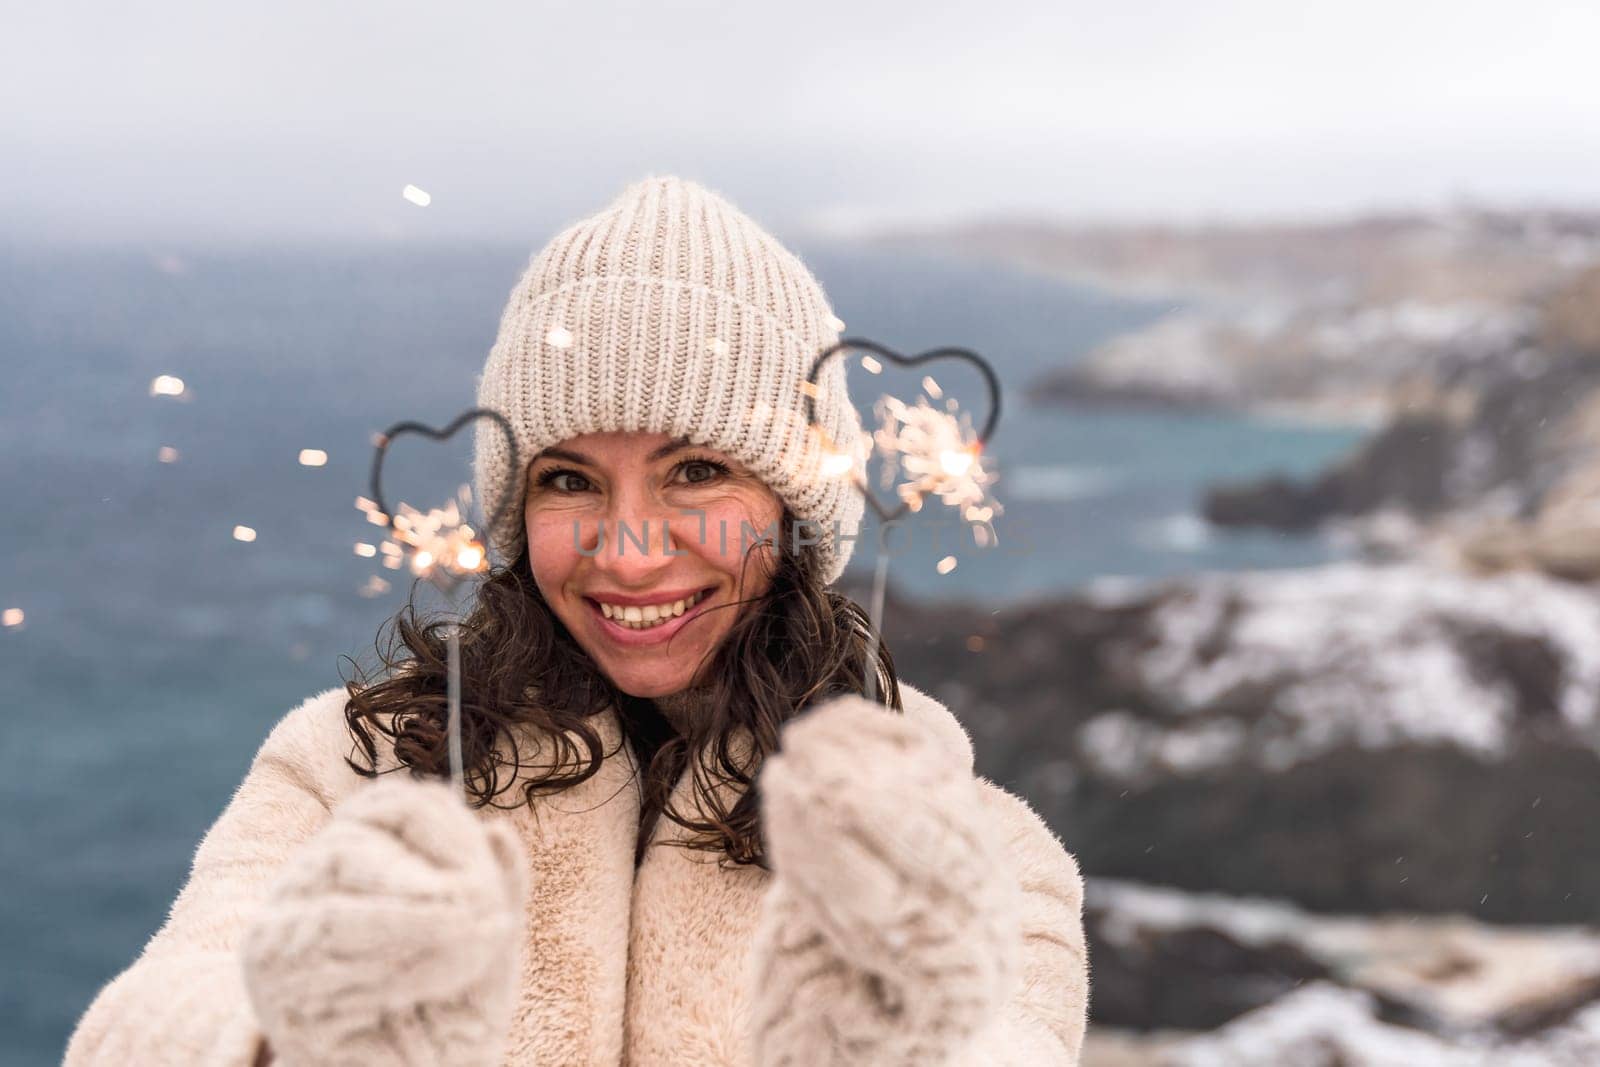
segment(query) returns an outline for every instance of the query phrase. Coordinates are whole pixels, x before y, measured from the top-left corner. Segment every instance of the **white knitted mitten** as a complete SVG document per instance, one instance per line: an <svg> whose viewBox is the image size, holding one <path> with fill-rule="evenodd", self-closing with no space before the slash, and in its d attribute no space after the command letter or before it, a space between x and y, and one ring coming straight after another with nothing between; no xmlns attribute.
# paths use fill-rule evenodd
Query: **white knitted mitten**
<svg viewBox="0 0 1600 1067"><path fill-rule="evenodd" d="M517 994L527 868L524 850L507 827L481 822L446 782L414 779L404 769L364 784L334 809L331 820L298 851L276 880L246 936L242 959L250 999L277 1062L289 1067L317 1064L491 1065L500 1063Z"/></svg>
<svg viewBox="0 0 1600 1067"><path fill-rule="evenodd" d="M1021 975L1018 880L980 807L971 770L920 724L859 697L843 697L810 710L784 727L780 752L768 757L759 776L764 834L775 873L757 930L753 967L753 1042L760 1067L796 1064L953 1065L1005 1002Z"/></svg>

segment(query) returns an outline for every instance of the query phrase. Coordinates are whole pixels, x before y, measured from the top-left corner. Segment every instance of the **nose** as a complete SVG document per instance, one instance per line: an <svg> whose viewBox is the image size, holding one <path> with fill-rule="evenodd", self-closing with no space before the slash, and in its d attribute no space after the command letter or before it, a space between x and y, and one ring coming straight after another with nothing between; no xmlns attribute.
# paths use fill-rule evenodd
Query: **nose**
<svg viewBox="0 0 1600 1067"><path fill-rule="evenodd" d="M685 519L674 510L662 506L656 501L631 494L619 494L606 510L599 528L584 549L591 557L593 568L617 586L632 588L645 588L653 584L682 552L679 546L681 532L671 527L681 526Z"/></svg>

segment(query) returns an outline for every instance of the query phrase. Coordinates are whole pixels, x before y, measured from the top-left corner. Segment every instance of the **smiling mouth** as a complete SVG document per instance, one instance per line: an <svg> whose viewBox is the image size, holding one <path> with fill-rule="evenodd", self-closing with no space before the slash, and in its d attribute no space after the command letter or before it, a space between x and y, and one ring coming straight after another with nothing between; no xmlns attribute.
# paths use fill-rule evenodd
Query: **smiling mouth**
<svg viewBox="0 0 1600 1067"><path fill-rule="evenodd" d="M694 613L694 609L711 595L715 587L707 587L686 598L662 604L641 606L633 605L613 605L588 597L584 598L594 612L606 622L621 629L637 632L647 632L669 626L686 616Z"/></svg>

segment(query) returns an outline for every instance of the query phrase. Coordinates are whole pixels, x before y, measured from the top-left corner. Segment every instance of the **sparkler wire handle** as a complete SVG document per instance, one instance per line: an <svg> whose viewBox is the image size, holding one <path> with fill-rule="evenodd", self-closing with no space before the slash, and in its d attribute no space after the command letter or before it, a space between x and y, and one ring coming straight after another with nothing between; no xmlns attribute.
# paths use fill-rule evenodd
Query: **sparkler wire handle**
<svg viewBox="0 0 1600 1067"><path fill-rule="evenodd" d="M993 435L1001 411L1000 388L998 378L991 364L977 353L969 349L956 347L943 347L926 351L912 356L906 356L874 341L864 338L843 338L820 353L814 362L807 376L807 384L813 388L806 391L806 411L808 423L815 425L815 400L814 389L817 377L826 361L845 349L863 349L877 354L899 366L910 367L945 359L958 359L969 363L978 369L983 377L989 396L989 409L982 428L977 435L979 446L984 446Z"/></svg>
<svg viewBox="0 0 1600 1067"><path fill-rule="evenodd" d="M395 438L406 433L416 433L437 441L449 440L463 425L481 418L492 419L501 431L510 454L509 469L516 478L521 470L515 433L505 416L491 408L475 408L462 413L441 430L417 421L404 421L394 424L378 436L370 477L370 496L394 530L394 515L387 505L381 490L381 475L388 448ZM515 497L516 481L508 481L503 488L499 502L492 512L484 511L488 527L485 536L499 528L500 522ZM488 502L480 501L480 506L486 507Z"/></svg>
<svg viewBox="0 0 1600 1067"><path fill-rule="evenodd" d="M876 561L870 608L871 629L864 661L867 665L864 697L870 702L876 702L877 673L875 665L880 628L883 615L889 557L888 553L880 553Z"/></svg>
<svg viewBox="0 0 1600 1067"><path fill-rule="evenodd" d="M447 655L448 752L453 786L458 795L465 795L463 760L460 725L461 721L460 707L461 701L459 623L452 621L446 627Z"/></svg>

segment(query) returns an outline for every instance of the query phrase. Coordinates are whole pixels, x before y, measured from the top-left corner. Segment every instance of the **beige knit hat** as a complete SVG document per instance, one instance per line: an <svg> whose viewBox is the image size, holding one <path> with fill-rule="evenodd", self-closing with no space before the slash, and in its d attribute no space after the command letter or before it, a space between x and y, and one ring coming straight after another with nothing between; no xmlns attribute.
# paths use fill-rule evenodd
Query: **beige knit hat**
<svg viewBox="0 0 1600 1067"><path fill-rule="evenodd" d="M510 478L514 495L489 537L490 547L509 562L523 549L526 466L546 446L592 431L664 432L727 453L760 476L808 527L806 535L818 543L826 583L837 579L851 555L865 502L848 478L820 470L828 450L859 456L866 445L859 416L849 401L843 357L831 359L817 379L816 418L830 447L807 423L803 385L817 355L838 340L842 329L817 281L796 256L721 196L690 180L653 174L628 186L606 209L559 232L533 259L510 297L478 384L478 404L506 415L515 433L522 470L512 471L502 432L487 419L475 426L475 495L486 512L496 506Z"/></svg>

